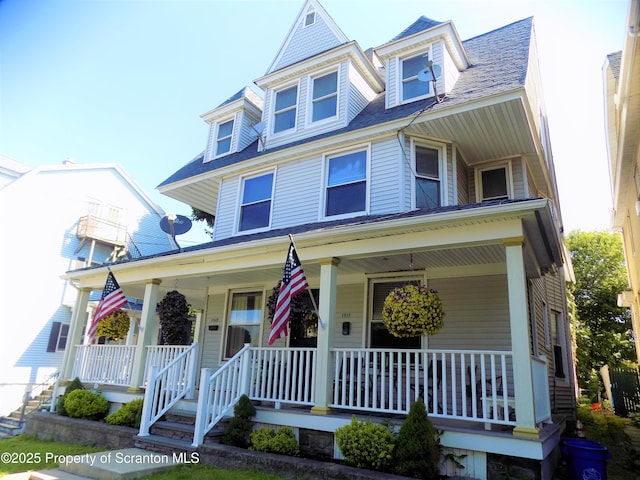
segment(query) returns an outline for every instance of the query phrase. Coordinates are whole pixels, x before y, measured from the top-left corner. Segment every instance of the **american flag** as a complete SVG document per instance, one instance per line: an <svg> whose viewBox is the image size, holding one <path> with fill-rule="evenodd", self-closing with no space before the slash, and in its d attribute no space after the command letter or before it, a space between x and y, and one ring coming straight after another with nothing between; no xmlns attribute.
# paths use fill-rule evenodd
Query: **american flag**
<svg viewBox="0 0 640 480"><path fill-rule="evenodd" d="M122 290L116 280L112 272L109 271L103 292L87 334L86 344L90 345L93 343L99 321L127 304L127 300Z"/></svg>
<svg viewBox="0 0 640 480"><path fill-rule="evenodd" d="M285 263L283 277L278 296L276 307L269 337L268 344L272 345L278 338L282 338L288 336L288 324L290 313L290 306L291 298L301 293L307 288L308 284L299 259L292 241L290 245Z"/></svg>

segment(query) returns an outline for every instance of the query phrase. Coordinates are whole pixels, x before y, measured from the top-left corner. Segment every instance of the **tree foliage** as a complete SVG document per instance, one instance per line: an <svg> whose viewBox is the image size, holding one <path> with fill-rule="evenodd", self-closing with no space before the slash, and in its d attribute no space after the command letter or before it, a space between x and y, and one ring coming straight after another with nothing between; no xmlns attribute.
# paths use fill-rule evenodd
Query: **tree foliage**
<svg viewBox="0 0 640 480"><path fill-rule="evenodd" d="M635 359L630 312L628 308L617 306L617 295L628 288L628 283L621 238L620 234L607 232L588 232L574 231L569 234L567 241L577 283L569 286L574 299L576 320L575 331L577 348L578 380L581 388L587 388L594 372L604 365L615 366Z"/></svg>
<svg viewBox="0 0 640 480"><path fill-rule="evenodd" d="M215 216L204 211L191 206L192 209L191 220L199 222L205 221L208 228L205 228L205 233L211 236L213 232L213 228L215 221Z"/></svg>

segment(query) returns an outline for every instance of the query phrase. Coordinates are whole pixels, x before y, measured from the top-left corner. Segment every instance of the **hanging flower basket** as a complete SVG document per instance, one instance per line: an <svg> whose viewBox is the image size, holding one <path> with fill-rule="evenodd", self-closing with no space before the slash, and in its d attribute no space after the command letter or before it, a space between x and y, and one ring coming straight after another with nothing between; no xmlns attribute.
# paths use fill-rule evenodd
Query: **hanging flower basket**
<svg viewBox="0 0 640 480"><path fill-rule="evenodd" d="M443 320L444 314L441 301L435 290L429 289L425 286L407 285L401 287L397 287L390 291L383 304L382 315L384 324L394 336L404 338L436 334L443 326Z"/></svg>

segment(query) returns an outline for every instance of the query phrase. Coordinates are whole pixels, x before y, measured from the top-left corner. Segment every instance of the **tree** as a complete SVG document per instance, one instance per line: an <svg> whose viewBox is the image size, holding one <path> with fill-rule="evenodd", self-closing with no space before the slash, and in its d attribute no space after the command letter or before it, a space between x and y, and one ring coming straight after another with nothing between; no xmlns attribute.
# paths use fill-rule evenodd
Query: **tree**
<svg viewBox="0 0 640 480"><path fill-rule="evenodd" d="M201 221L205 221L208 228L205 228L205 233L211 236L213 232L213 228L215 220L215 216L204 211L191 206L192 210L191 220L200 222Z"/></svg>
<svg viewBox="0 0 640 480"><path fill-rule="evenodd" d="M600 367L606 364L616 366L635 359L630 310L617 305L617 295L628 288L628 283L621 238L620 234L607 232L588 232L574 231L569 234L567 242L577 282L569 287L574 299L576 319L575 329L577 350L577 364L578 382L581 388L588 388L590 382Z"/></svg>

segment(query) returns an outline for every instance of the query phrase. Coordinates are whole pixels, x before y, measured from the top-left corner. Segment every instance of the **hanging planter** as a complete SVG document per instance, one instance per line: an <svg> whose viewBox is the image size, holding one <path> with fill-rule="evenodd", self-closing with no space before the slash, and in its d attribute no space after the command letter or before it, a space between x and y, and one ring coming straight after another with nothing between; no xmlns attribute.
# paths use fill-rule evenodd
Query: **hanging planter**
<svg viewBox="0 0 640 480"><path fill-rule="evenodd" d="M425 286L407 285L401 287L397 287L390 291L383 304L382 315L384 324L394 336L404 338L436 334L443 326L443 320L444 314L441 301L435 290L429 289Z"/></svg>
<svg viewBox="0 0 640 480"><path fill-rule="evenodd" d="M307 293L297 295L291 298L290 303L290 310L289 325L291 329L298 327L303 329L309 333L313 330L317 331L318 319L318 315L309 305L305 300ZM272 293L267 300L268 317L271 324L274 317L280 288L282 281L279 281L277 285L273 288Z"/></svg>
<svg viewBox="0 0 640 480"><path fill-rule="evenodd" d="M167 293L163 299L157 305L156 310L160 320L162 340L165 345L183 345L188 344L187 335L188 334L190 306L187 302L185 296L177 291L174 290Z"/></svg>
<svg viewBox="0 0 640 480"><path fill-rule="evenodd" d="M104 337L108 340L113 341L118 341L127 337L130 325L130 319L127 313L121 310L117 310L101 320L98 323L96 330L96 337Z"/></svg>

